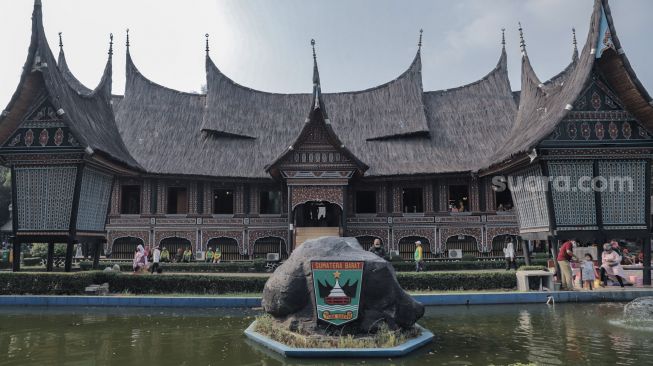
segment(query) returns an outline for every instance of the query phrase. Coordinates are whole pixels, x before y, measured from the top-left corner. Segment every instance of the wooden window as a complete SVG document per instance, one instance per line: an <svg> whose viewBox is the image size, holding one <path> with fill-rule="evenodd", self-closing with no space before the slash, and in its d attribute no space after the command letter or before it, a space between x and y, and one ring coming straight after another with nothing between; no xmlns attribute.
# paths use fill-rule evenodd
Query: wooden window
<svg viewBox="0 0 653 366"><path fill-rule="evenodd" d="M448 210L451 212L465 212L469 211L469 189L468 185L449 185L449 193Z"/></svg>
<svg viewBox="0 0 653 366"><path fill-rule="evenodd" d="M234 191L227 189L215 189L213 196L213 214L234 214Z"/></svg>
<svg viewBox="0 0 653 366"><path fill-rule="evenodd" d="M506 188L502 190L495 191L496 211L500 212L505 211L511 211L513 208L513 202L511 193L507 185Z"/></svg>
<svg viewBox="0 0 653 366"><path fill-rule="evenodd" d="M167 214L188 214L188 196L186 187L169 187L167 193Z"/></svg>
<svg viewBox="0 0 653 366"><path fill-rule="evenodd" d="M123 185L121 188L121 214L141 214L140 206L141 208L141 187L138 185Z"/></svg>
<svg viewBox="0 0 653 366"><path fill-rule="evenodd" d="M281 191L260 191L260 214L281 214Z"/></svg>
<svg viewBox="0 0 653 366"><path fill-rule="evenodd" d="M406 213L419 213L423 212L423 197L422 188L404 188L402 192L403 212Z"/></svg>
<svg viewBox="0 0 653 366"><path fill-rule="evenodd" d="M376 191L356 191L355 196L355 213L366 214L375 213L377 212L376 201Z"/></svg>

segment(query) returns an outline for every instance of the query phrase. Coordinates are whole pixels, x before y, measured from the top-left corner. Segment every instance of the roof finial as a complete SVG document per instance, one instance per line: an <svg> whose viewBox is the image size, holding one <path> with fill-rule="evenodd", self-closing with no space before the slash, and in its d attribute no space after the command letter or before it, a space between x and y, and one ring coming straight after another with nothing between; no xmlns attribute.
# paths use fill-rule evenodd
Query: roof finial
<svg viewBox="0 0 653 366"><path fill-rule="evenodd" d="M422 45L422 41L423 29L420 29L419 32L419 38L418 45L418 49L421 50Z"/></svg>
<svg viewBox="0 0 653 366"><path fill-rule="evenodd" d="M505 49L506 42L505 37L505 28L501 28L502 36L502 40L501 42L504 49Z"/></svg>
<svg viewBox="0 0 653 366"><path fill-rule="evenodd" d="M525 56L526 52L526 45L524 39L523 33L523 29L521 23L522 22L518 22L519 28L518 27L520 38L520 46L522 54L522 56Z"/></svg>
<svg viewBox="0 0 653 366"><path fill-rule="evenodd" d="M110 39L109 51L108 52L109 56L112 56L113 54L113 35L111 32L109 37Z"/></svg>
<svg viewBox="0 0 653 366"><path fill-rule="evenodd" d="M129 28L127 28L126 31L126 47L129 48L130 46L129 32Z"/></svg>
<svg viewBox="0 0 653 366"><path fill-rule="evenodd" d="M205 35L205 51L208 57L209 53L209 35L207 32Z"/></svg>
<svg viewBox="0 0 653 366"><path fill-rule="evenodd" d="M311 39L312 52L314 60L316 60L316 58L315 43L316 43L314 39Z"/></svg>
<svg viewBox="0 0 653 366"><path fill-rule="evenodd" d="M63 48L62 33L63 32L58 32L59 40L59 46L62 51Z"/></svg>

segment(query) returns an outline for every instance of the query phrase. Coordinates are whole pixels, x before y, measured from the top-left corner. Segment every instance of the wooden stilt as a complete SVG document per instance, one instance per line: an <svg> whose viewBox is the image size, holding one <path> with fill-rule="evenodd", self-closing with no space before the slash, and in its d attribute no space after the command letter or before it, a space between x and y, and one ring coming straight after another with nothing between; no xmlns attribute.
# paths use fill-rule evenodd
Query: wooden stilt
<svg viewBox="0 0 653 366"><path fill-rule="evenodd" d="M529 241L527 240L522 240L524 239L520 240L522 244L522 248L524 257L525 265L530 266L531 264L530 258Z"/></svg>
<svg viewBox="0 0 653 366"><path fill-rule="evenodd" d="M74 247L74 242L72 238L73 237L70 237L67 242L66 252L65 261L65 272L70 272L72 268L73 253Z"/></svg>
<svg viewBox="0 0 653 366"><path fill-rule="evenodd" d="M643 242L642 249L644 254L643 257L644 272L643 273L643 285L651 286L651 239L648 237L644 237Z"/></svg>
<svg viewBox="0 0 653 366"><path fill-rule="evenodd" d="M47 272L51 272L53 271L54 253L54 242L49 242L48 245L47 251L46 270Z"/></svg>
<svg viewBox="0 0 653 366"><path fill-rule="evenodd" d="M94 244L93 259L93 263L92 268L96 270L99 268L99 261L101 253L102 243L103 245L102 241L96 241Z"/></svg>
<svg viewBox="0 0 653 366"><path fill-rule="evenodd" d="M12 271L15 272L19 272L20 270L21 248L21 244L20 240L17 239L19 238L14 237L13 244L13 256Z"/></svg>

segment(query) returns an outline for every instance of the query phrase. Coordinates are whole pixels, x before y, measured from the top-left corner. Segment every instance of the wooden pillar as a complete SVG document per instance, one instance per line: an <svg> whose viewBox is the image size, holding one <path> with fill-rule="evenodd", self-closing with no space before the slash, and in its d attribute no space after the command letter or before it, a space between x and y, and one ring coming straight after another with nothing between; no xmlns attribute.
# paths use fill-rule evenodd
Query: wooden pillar
<svg viewBox="0 0 653 366"><path fill-rule="evenodd" d="M20 240L16 237L15 236L13 241L12 266L12 271L15 272L19 272L20 270L21 248L21 244Z"/></svg>
<svg viewBox="0 0 653 366"><path fill-rule="evenodd" d="M52 272L53 268L54 254L54 242L49 242L48 245L47 251L46 270L48 272Z"/></svg>
<svg viewBox="0 0 653 366"><path fill-rule="evenodd" d="M652 284L651 273L651 262L652 258L651 253L651 241L650 237L645 237L642 244L643 258L643 285L649 286Z"/></svg>
<svg viewBox="0 0 653 366"><path fill-rule="evenodd" d="M551 242L551 252L556 270L557 277L557 281L555 282L561 283L561 270L559 265L558 264L557 260L557 256L559 249L559 245L558 240L556 237L552 237Z"/></svg>
<svg viewBox="0 0 653 366"><path fill-rule="evenodd" d="M95 270L99 269L99 261L101 253L101 249L103 244L103 240L99 240L94 243L93 260L92 268Z"/></svg>
<svg viewBox="0 0 653 366"><path fill-rule="evenodd" d="M289 254L294 251L295 241L294 233L296 229L294 226L294 216L292 204L292 186L287 184L287 192L288 222L288 240L289 244L288 246L289 250Z"/></svg>
<svg viewBox="0 0 653 366"><path fill-rule="evenodd" d="M65 260L65 272L70 272L72 268L72 264L74 245L74 241L72 237L69 237L67 241L66 253Z"/></svg>
<svg viewBox="0 0 653 366"><path fill-rule="evenodd" d="M340 234L341 236L345 236L347 223L347 212L349 212L349 202L348 191L347 186L342 186L342 200L343 208L341 216L341 230Z"/></svg>
<svg viewBox="0 0 653 366"><path fill-rule="evenodd" d="M525 265L529 266L531 265L530 256L530 250L529 245L530 241L521 239L520 240L522 244L522 248L524 257Z"/></svg>

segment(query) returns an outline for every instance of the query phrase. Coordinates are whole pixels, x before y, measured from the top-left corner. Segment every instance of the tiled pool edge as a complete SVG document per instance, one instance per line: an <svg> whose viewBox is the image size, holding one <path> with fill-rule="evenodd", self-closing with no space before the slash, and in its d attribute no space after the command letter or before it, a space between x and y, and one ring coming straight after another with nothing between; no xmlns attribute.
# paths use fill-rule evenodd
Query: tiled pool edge
<svg viewBox="0 0 653 366"><path fill-rule="evenodd" d="M0 295L0 306L110 306L133 307L221 307L226 308L261 307L261 297L175 297L153 296L80 296L58 295ZM412 295L414 299L428 306L447 305L477 305L510 304L545 303L551 295L556 303L575 302L628 301L644 296L653 296L653 289L623 290L617 289L613 291L579 291L537 292L471 293L431 294L418 294Z"/></svg>
<svg viewBox="0 0 653 366"><path fill-rule="evenodd" d="M287 357L306 358L324 358L347 357L396 357L403 356L429 343L433 340L434 336L431 332L417 325L418 328L422 331L421 335L401 345L389 348L368 348L364 349L356 348L325 349L315 348L296 348L287 346L279 342L273 340L259 333L254 330L256 322L255 320L244 332L248 339L264 347Z"/></svg>

